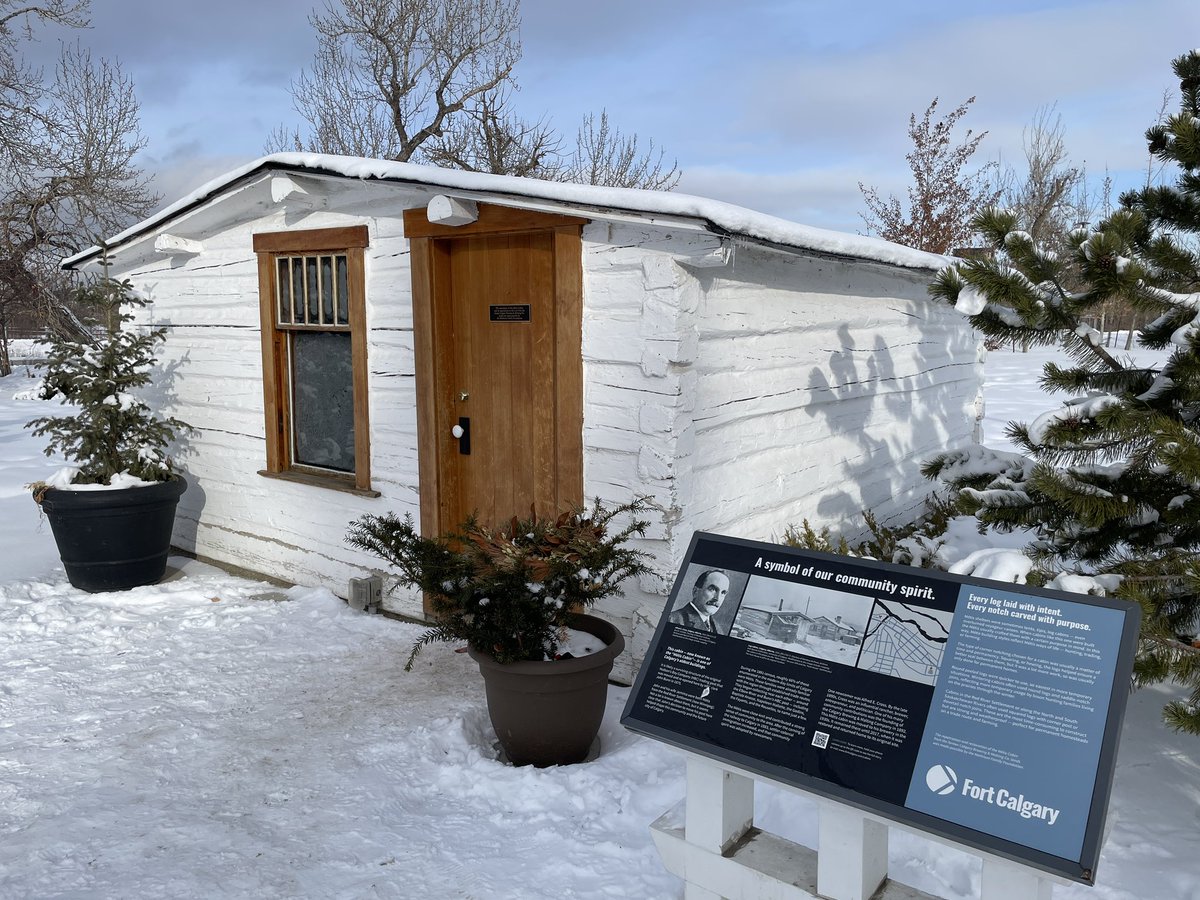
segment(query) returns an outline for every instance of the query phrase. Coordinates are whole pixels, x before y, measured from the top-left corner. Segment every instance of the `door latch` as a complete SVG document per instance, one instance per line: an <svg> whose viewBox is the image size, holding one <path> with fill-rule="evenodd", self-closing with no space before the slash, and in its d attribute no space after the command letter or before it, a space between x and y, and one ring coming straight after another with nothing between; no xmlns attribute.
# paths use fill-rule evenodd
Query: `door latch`
<svg viewBox="0 0 1200 900"><path fill-rule="evenodd" d="M459 441L459 452L463 455L470 455L471 451L470 446L470 417L460 417L457 425L453 426L451 430L451 435Z"/></svg>

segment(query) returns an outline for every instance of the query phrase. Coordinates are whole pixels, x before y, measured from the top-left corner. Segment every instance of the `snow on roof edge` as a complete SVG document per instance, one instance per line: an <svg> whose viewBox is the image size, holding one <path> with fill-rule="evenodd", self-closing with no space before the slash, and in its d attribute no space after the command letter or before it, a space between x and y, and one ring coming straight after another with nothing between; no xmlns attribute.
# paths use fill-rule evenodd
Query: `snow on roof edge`
<svg viewBox="0 0 1200 900"><path fill-rule="evenodd" d="M107 246L111 249L140 235L216 195L238 181L259 171L285 169L361 179L413 183L436 187L500 194L644 214L672 215L703 220L718 231L780 246L872 261L909 268L936 270L947 264L948 258L872 237L844 233L796 223L725 202L682 193L606 187L453 170L382 160L319 154L282 153L265 156L218 176L165 208L108 239ZM70 268L102 253L100 246L94 246L64 259L60 266Z"/></svg>

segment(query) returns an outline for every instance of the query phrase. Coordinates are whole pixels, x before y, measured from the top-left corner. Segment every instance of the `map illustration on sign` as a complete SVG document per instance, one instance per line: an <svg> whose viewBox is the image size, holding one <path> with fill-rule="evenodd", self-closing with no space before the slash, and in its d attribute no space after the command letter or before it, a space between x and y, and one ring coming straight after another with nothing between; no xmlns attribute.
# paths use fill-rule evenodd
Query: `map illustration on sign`
<svg viewBox="0 0 1200 900"><path fill-rule="evenodd" d="M892 600L875 600L857 663L858 668L908 680L933 685L939 676L953 616L951 612L916 606Z"/></svg>

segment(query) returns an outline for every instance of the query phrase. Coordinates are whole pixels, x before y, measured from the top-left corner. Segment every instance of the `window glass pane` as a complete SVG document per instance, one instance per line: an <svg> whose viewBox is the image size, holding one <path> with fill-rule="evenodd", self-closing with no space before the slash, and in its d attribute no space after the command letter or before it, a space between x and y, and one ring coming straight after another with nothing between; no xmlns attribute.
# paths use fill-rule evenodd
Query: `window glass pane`
<svg viewBox="0 0 1200 900"><path fill-rule="evenodd" d="M302 324L306 322L304 294L303 263L302 258L290 258L292 277L292 292L295 311L295 321Z"/></svg>
<svg viewBox="0 0 1200 900"><path fill-rule="evenodd" d="M351 342L350 334L343 332L296 332L291 335L291 357L293 400L292 405L294 436L293 458L295 463L348 472L354 472L354 429Z"/></svg>
<svg viewBox="0 0 1200 900"><path fill-rule="evenodd" d="M333 323L334 288L333 283L333 262L331 256L321 256L320 261L320 270L321 292L323 308L323 321L327 323Z"/></svg>
<svg viewBox="0 0 1200 900"><path fill-rule="evenodd" d="M308 316L308 323L317 324L321 322L319 305L320 301L318 286L317 261L316 257L305 257L303 261L306 273L306 281Z"/></svg>
<svg viewBox="0 0 1200 900"><path fill-rule="evenodd" d="M279 258L277 262L277 285L279 301L278 321L283 324L292 323L291 287L289 272L289 264L287 258Z"/></svg>
<svg viewBox="0 0 1200 900"><path fill-rule="evenodd" d="M348 296L347 257L339 254L336 258L338 324L348 324L348 314L347 310Z"/></svg>

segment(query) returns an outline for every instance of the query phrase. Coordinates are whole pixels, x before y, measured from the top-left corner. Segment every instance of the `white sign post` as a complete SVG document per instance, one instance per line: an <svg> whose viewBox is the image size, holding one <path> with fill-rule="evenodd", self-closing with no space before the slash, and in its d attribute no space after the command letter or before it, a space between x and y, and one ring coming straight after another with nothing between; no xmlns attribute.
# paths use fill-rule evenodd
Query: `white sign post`
<svg viewBox="0 0 1200 900"><path fill-rule="evenodd" d="M897 826L846 805L819 798L819 847L816 851L753 827L755 779L785 787L780 783L746 774L702 756L687 754L687 798L651 824L652 835L667 869L686 881L685 900L935 900L939 898L887 878L889 827ZM913 832L980 857L983 862L980 900L1051 900L1053 881L1067 881L921 832Z"/></svg>

